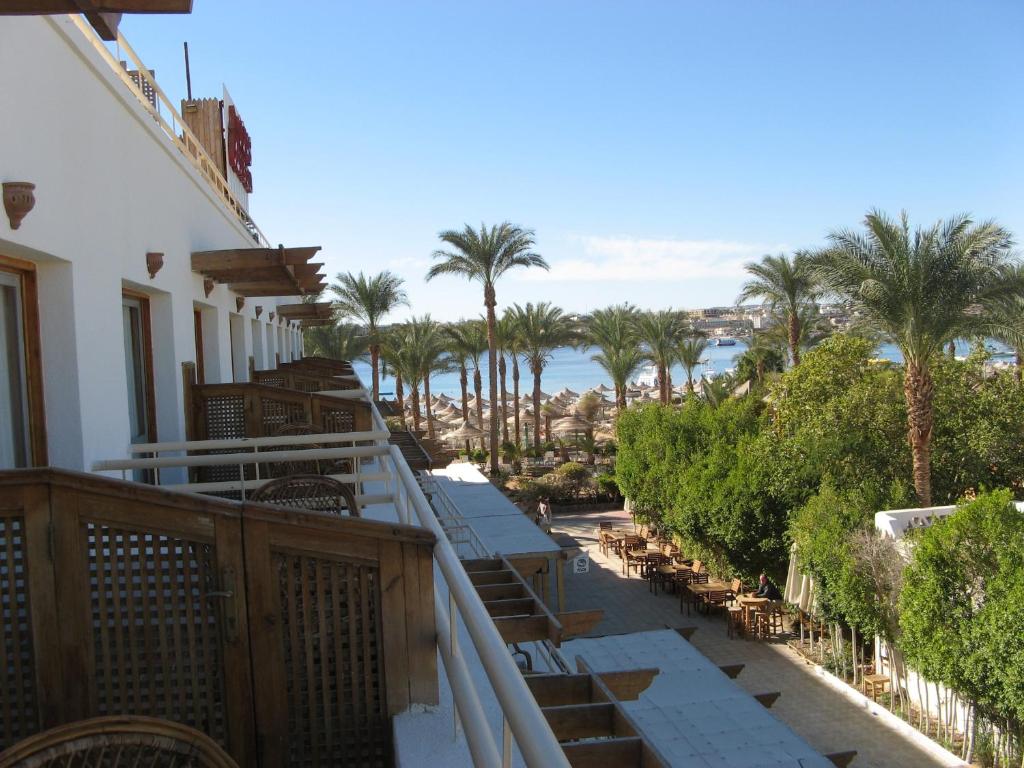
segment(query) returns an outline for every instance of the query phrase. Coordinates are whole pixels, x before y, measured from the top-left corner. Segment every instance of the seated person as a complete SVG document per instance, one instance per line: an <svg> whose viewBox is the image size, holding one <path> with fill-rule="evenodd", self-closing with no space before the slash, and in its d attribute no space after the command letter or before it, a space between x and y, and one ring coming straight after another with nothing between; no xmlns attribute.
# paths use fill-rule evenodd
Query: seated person
<svg viewBox="0 0 1024 768"><path fill-rule="evenodd" d="M767 577L763 572L759 578L759 588L755 594L755 597L767 598L770 600L782 600L782 595L778 589Z"/></svg>

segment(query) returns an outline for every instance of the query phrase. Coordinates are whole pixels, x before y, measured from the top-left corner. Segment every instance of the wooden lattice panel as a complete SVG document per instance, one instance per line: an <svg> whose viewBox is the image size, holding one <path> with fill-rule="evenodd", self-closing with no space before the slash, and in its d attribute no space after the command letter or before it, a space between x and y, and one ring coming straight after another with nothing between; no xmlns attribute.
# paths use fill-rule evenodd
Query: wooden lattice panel
<svg viewBox="0 0 1024 768"><path fill-rule="evenodd" d="M25 563L24 519L20 516L0 517L0 638L0 735L0 750L38 730L38 721L29 608L29 599Z"/></svg>
<svg viewBox="0 0 1024 768"><path fill-rule="evenodd" d="M244 397L240 395L211 395L205 399L206 432L205 439L233 439L245 436L245 406Z"/></svg>
<svg viewBox="0 0 1024 768"><path fill-rule="evenodd" d="M381 660L378 570L372 567L305 556L279 553L275 556L279 574L282 637L288 696L289 766L383 766L389 764L389 727L386 713Z"/></svg>
<svg viewBox="0 0 1024 768"><path fill-rule="evenodd" d="M293 424L307 423L309 419L306 403L274 399L262 396L261 400L262 412L262 436L274 436L282 426Z"/></svg>
<svg viewBox="0 0 1024 768"><path fill-rule="evenodd" d="M323 424L324 432L331 433L339 433L355 431L355 420L353 412L334 409L321 408L321 413Z"/></svg>
<svg viewBox="0 0 1024 768"><path fill-rule="evenodd" d="M228 733L225 719L224 672L217 598L207 596L219 590L214 548L211 544L88 523L84 528L88 553L93 637L96 715L134 714L164 718L196 727L226 746Z"/></svg>

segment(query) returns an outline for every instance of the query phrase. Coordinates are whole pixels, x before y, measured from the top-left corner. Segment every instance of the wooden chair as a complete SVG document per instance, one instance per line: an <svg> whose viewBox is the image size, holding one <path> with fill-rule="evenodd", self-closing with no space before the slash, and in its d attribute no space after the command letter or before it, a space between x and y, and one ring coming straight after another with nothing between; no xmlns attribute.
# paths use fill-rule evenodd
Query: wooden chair
<svg viewBox="0 0 1024 768"><path fill-rule="evenodd" d="M758 636L763 639L769 639L783 631L783 605L782 601L771 601L755 614L755 630Z"/></svg>
<svg viewBox="0 0 1024 768"><path fill-rule="evenodd" d="M348 510L350 516L359 517L360 513L355 494L350 486L326 476L311 474L299 474L275 479L260 487L249 496L249 501L266 503L313 511L324 512L340 515L344 510Z"/></svg>
<svg viewBox="0 0 1024 768"><path fill-rule="evenodd" d="M26 738L0 754L0 766L23 768L62 768L66 766L95 766L105 768L126 768L137 766L160 768L240 768L209 736L190 727L170 721L143 716L106 716L65 724Z"/></svg>
<svg viewBox="0 0 1024 768"><path fill-rule="evenodd" d="M656 595L658 592L658 586L661 585L663 589L668 590L675 587L676 570L670 565L662 563L656 566L648 568L647 577L649 581L649 589Z"/></svg>
<svg viewBox="0 0 1024 768"><path fill-rule="evenodd" d="M301 474L320 474L327 475L352 473L352 459L337 459L335 460L320 460L288 461L269 465L269 477L283 477ZM322 430L309 423L294 423L284 425L274 432L274 436L312 435L322 434ZM298 446L283 446L261 449L266 452L302 449L321 448L325 446L312 442Z"/></svg>
<svg viewBox="0 0 1024 768"><path fill-rule="evenodd" d="M693 560L691 566L692 573L690 577L690 583L707 583L709 579L709 575L704 568L702 561L698 560Z"/></svg>

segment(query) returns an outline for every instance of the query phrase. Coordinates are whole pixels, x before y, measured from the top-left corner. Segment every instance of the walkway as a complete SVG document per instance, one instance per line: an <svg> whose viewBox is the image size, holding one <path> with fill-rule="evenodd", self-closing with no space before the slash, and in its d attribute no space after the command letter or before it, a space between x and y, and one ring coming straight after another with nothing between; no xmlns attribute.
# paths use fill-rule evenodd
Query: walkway
<svg viewBox="0 0 1024 768"><path fill-rule="evenodd" d="M938 768L947 764L927 753L828 686L815 675L814 669L787 645L728 639L722 617L680 614L678 597L651 594L646 581L633 575L629 580L622 576L618 558L606 559L598 549L595 533L599 520L630 524L629 516L623 512L554 517L553 529L571 534L588 550L591 560L590 573L583 575L566 574L566 610L604 607L605 617L592 634L603 635L685 626L700 627L690 640L709 659L719 665L742 663L747 665L736 681L750 693L783 692L770 711L823 754L857 749L853 768Z"/></svg>

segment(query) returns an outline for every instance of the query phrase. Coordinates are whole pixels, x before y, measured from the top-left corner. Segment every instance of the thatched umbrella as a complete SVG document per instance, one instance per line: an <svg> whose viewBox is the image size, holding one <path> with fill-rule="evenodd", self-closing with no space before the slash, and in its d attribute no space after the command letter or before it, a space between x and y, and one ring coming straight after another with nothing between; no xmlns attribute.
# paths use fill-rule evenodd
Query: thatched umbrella
<svg viewBox="0 0 1024 768"><path fill-rule="evenodd" d="M578 415L573 413L573 415L558 419L552 423L552 434L559 435L584 433L593 428L594 424Z"/></svg>
<svg viewBox="0 0 1024 768"><path fill-rule="evenodd" d="M485 435L484 431L474 426L465 420L459 428L444 434L442 438L453 442L477 439Z"/></svg>
<svg viewBox="0 0 1024 768"><path fill-rule="evenodd" d="M593 390L602 394L613 390L613 388L609 387L603 383L594 388Z"/></svg>

